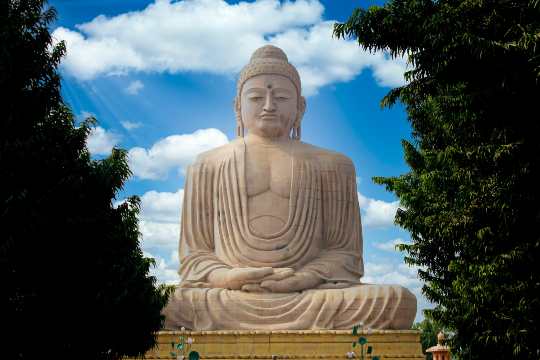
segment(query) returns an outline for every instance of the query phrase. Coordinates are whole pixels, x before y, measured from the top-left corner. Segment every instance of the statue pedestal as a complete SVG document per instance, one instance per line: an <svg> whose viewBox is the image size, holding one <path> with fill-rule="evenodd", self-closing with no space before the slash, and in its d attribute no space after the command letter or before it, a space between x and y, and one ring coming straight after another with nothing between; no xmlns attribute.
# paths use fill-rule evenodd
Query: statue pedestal
<svg viewBox="0 0 540 360"><path fill-rule="evenodd" d="M368 345L373 347L372 356L378 356L382 360L413 360L426 359L421 350L420 337L420 332L415 330L372 330L368 336L366 331L359 331L357 336L352 336L352 331L344 330L314 330L292 331L229 331L162 331L158 333L158 346L146 354L146 359L173 359L171 342L179 343L179 336L191 337L195 340L191 349L198 351L202 359L343 359L347 359L347 352L353 351L352 342L363 336L368 340ZM358 345L354 348L358 360L360 347ZM364 358L371 359L371 355Z"/></svg>

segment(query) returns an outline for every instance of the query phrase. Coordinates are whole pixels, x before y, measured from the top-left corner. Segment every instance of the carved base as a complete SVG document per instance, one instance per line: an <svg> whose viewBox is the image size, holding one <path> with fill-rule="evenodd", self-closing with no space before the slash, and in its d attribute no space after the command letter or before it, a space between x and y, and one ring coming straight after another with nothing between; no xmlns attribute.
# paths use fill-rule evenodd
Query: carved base
<svg viewBox="0 0 540 360"><path fill-rule="evenodd" d="M277 331L207 331L197 332L163 331L158 333L158 346L146 354L146 359L173 359L171 342L178 343L180 335L195 338L191 349L199 352L202 359L301 359L305 360L314 359L347 359L347 352L353 351L352 344L360 336L366 337L369 345L373 347L372 356L378 356L382 360L413 360L426 359L421 350L420 337L420 332L413 330L372 330L368 336L367 331L359 332L358 336L352 336L351 331L335 330ZM360 348L358 344L354 349L359 359ZM371 355L364 358L371 359Z"/></svg>

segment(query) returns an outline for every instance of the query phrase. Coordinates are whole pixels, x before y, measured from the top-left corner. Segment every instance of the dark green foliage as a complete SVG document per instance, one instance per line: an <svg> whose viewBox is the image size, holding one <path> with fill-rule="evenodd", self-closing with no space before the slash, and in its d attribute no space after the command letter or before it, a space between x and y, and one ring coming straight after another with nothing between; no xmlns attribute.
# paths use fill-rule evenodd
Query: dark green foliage
<svg viewBox="0 0 540 360"><path fill-rule="evenodd" d="M413 325L413 329L420 330L421 332L420 338L421 340L422 350L426 355L426 360L431 360L433 354L424 352L431 347L437 345L437 336L440 331L443 331L443 326L437 322L426 316L424 320L420 322Z"/></svg>
<svg viewBox="0 0 540 360"><path fill-rule="evenodd" d="M408 263L420 266L419 276L425 281L424 293L436 306L430 315L454 333L449 344L460 358L539 359L540 272L537 267L540 256L540 137L539 105L540 47L540 2L536 0L475 0L463 1L441 0L391 0L382 7L356 10L345 24L335 24L335 36L355 36L361 46L370 50L388 50L392 56L407 54L414 68L406 74L408 85L391 90L382 103L388 106L400 101L405 105L413 131L414 143L404 142L405 156L411 171L398 177L374 179L398 195L403 208L396 215L396 223L411 232L412 244L400 246L406 251Z"/></svg>
<svg viewBox="0 0 540 360"><path fill-rule="evenodd" d="M140 355L155 343L154 332L159 329L162 321L160 312L166 301L166 295L155 287L155 279L147 274L153 260L144 258L139 247L138 215L140 199L133 197L115 209L112 202L130 174L124 150L115 149L109 158L98 161L91 160L85 144L93 119L76 128L72 112L62 101L57 66L66 49L62 43L53 48L48 27L55 17L54 9L43 10L44 0L2 1L0 16L0 88L2 92L2 103L0 129L0 232L0 322L2 326L1 358L10 359L54 358L59 359L116 359L123 355Z"/></svg>

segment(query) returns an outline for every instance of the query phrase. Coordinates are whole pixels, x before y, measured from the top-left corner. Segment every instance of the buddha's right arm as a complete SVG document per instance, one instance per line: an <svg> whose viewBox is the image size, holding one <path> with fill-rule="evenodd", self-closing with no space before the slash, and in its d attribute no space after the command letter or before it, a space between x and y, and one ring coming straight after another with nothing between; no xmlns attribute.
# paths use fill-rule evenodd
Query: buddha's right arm
<svg viewBox="0 0 540 360"><path fill-rule="evenodd" d="M196 252L181 258L180 273L183 287L218 287L214 277L212 279L212 275L224 272L231 268L231 267L219 260L213 253L205 252Z"/></svg>
<svg viewBox="0 0 540 360"><path fill-rule="evenodd" d="M187 169L182 210L181 232L179 252L180 256L180 272L183 286L206 287L211 287L210 275L215 271L224 270L231 268L215 255L215 250L213 234L214 211L213 206L213 194L214 170L212 164L199 159Z"/></svg>

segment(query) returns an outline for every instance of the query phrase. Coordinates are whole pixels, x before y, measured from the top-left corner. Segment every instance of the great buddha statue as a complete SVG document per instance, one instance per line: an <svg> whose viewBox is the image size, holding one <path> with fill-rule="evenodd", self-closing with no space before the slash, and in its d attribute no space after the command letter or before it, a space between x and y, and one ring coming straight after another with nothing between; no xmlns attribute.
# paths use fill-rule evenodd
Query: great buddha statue
<svg viewBox="0 0 540 360"><path fill-rule="evenodd" d="M200 155L187 171L182 216L180 244L181 280L164 311L166 329L219 330L225 329L254 330L350 329L353 325L361 323L373 329L410 329L416 313L416 297L402 286L362 284L360 280L363 275L362 232L354 165L348 157L300 141L302 119L306 104L301 94L301 81L297 71L282 50L273 46L265 46L255 51L239 77L235 102L238 138L229 143Z"/></svg>

